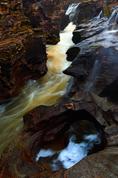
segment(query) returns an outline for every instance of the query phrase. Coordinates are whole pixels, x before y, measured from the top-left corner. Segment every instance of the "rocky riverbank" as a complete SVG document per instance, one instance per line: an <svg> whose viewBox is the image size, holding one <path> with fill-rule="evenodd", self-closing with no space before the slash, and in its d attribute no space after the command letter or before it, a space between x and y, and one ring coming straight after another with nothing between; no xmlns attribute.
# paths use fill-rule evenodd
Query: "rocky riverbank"
<svg viewBox="0 0 118 178"><path fill-rule="evenodd" d="M59 178L63 177L70 178L98 178L96 177L105 178L117 178L118 160L118 96L117 92L118 82L118 62L117 58L118 52L118 33L117 29L118 25L118 10L115 6L115 10L111 9L111 16L109 17L99 14L101 10L101 6L96 6L96 2L85 2L76 9L73 19L77 26L73 34L73 41L75 44L67 52L67 59L73 63L63 72L67 75L72 76L72 78L66 94L58 104L48 107L44 106L40 106L27 113L23 118L24 128L17 141L9 146L2 155L0 162L1 178L19 178L23 177L36 178L44 178L48 177L51 178L55 177ZM2 51L4 55L15 54L17 50L16 43L19 45L23 44L23 49L26 48L24 53L20 47L18 58L17 59L11 55L12 67L12 75L8 74L8 79L3 68L6 69L6 65L9 66L9 58L4 57L5 59L5 64L2 63L2 81L4 79L3 74L7 78L7 82L14 81L14 86L19 88L18 86L22 87L28 79L36 79L45 74L47 70L46 65L47 58L45 44L54 42L55 44L58 40L59 30L64 24L60 27L59 18L63 16L66 22L68 21L70 17L66 18L64 14L64 10L71 1L61 3L61 1L56 2L50 1L42 1L37 3L26 1L24 3L25 15L21 13L21 9L16 11L20 13L17 18L22 15L29 22L25 32L19 36L19 32L13 35L14 41L8 38L5 33L2 37L3 44ZM64 149L68 142L68 138L73 135L76 135L76 142L80 144L84 136L90 134L98 134L99 136L100 142L94 144L87 157L71 168L65 171L60 165L61 170L54 172L50 171L49 163L50 159L45 159L47 161L37 162L35 160L36 155L41 148L46 149L50 148L57 151ZM1 94L1 100L13 96L16 91L13 86L12 90L5 90L4 98ZM52 25L49 34L45 33L46 27L48 24ZM22 72L23 66L31 70L30 76L28 70L23 70L27 73ZM50 39L50 35L55 28L57 29ZM54 14L50 13L50 8L55 9ZM11 26L7 33L13 33ZM39 26L41 29L41 37L39 34ZM9 48L8 54L6 53L8 46ZM62 10L60 16L59 9ZM17 7L21 8L21 4ZM8 40L8 44L4 41ZM13 81L13 73L15 79ZM22 77L22 85L20 81ZM21 59L20 55L24 56ZM85 16L84 11L87 12ZM7 17L5 14L5 21ZM38 20L40 16L40 23ZM49 23L53 21L53 24ZM13 47L15 44L15 50Z"/></svg>
<svg viewBox="0 0 118 178"><path fill-rule="evenodd" d="M64 15L65 9L71 1L64 1L63 3L60 1L40 1L42 2L34 1L21 0L17 1L10 1L2 0L0 3L0 103L6 102L13 97L18 95L25 84L26 84L28 80L37 80L47 72L47 64L46 66L47 59L46 48L46 44L56 44L59 40L59 33L61 26L61 20ZM64 29L68 22L67 21L66 24L62 24ZM51 8L51 13L49 12Z"/></svg>

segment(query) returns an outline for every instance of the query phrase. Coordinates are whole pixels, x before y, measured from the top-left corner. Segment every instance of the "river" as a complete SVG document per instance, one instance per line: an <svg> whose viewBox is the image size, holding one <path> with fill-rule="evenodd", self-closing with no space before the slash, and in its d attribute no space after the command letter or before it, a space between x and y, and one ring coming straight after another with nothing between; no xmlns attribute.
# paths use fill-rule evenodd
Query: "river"
<svg viewBox="0 0 118 178"><path fill-rule="evenodd" d="M48 69L48 73L38 81L29 81L27 85L24 88L21 94L17 97L13 99L10 103L6 105L0 106L0 155L6 147L14 140L21 131L23 127L23 120L22 118L24 114L36 107L42 105L48 106L56 104L65 93L70 77L66 75L62 72L65 68L69 66L70 62L66 61L66 50L73 45L72 38L72 33L76 26L71 23L69 23L67 27L60 34L60 41L59 43L55 45L51 45L47 46L48 61L47 62Z"/></svg>

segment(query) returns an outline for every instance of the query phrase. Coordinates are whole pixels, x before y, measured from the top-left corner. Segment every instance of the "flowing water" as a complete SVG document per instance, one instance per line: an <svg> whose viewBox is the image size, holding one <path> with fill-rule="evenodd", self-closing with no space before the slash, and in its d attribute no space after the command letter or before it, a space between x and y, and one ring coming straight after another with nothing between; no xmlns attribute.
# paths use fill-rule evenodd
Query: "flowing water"
<svg viewBox="0 0 118 178"><path fill-rule="evenodd" d="M23 126L23 121L22 119L23 115L29 111L37 106L44 105L48 106L57 103L61 97L65 94L68 83L70 77L65 75L62 71L70 64L66 59L66 53L67 49L73 45L72 40L72 33L76 26L71 23L64 29L64 31L60 33L60 42L56 45L51 45L47 46L48 60L47 64L48 66L48 73L37 82L35 81L29 81L28 83L23 90L21 94L10 103L9 104L0 106L0 153L15 139L17 135L21 130Z"/></svg>
<svg viewBox="0 0 118 178"><path fill-rule="evenodd" d="M70 21L73 21L74 20L74 16L75 16L77 11L76 11L79 6L81 3L73 3L71 4L70 4L65 14L69 16Z"/></svg>
<svg viewBox="0 0 118 178"><path fill-rule="evenodd" d="M94 144L100 144L101 140L100 141L99 135L95 134L84 135L84 139L81 143L77 143L76 140L76 135L73 135L70 137L68 145L63 149L57 152L49 148L50 149L41 149L37 155L36 156L36 161L38 161L40 165L40 161L41 159L50 158L51 156L50 164L50 169L51 167L52 171L56 171L60 169L62 166L64 169L68 169L75 165L77 163L88 155L89 151L94 147Z"/></svg>

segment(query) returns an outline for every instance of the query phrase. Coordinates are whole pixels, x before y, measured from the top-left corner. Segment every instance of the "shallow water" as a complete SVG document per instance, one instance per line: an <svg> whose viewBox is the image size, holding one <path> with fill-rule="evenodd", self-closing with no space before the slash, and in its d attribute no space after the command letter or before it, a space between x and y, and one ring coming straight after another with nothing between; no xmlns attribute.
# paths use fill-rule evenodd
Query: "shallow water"
<svg viewBox="0 0 118 178"><path fill-rule="evenodd" d="M48 73L38 81L29 81L28 83L23 90L21 94L10 103L6 105L2 105L0 108L0 154L17 136L17 135L21 130L23 126L23 122L22 119L23 115L29 111L37 106L44 105L49 106L57 103L64 94L65 94L67 85L70 78L70 77L65 75L62 71L70 64L66 59L66 54L65 54L68 48L73 45L72 40L72 33L76 26L71 23L64 29L64 31L60 33L60 41L57 45L53 45L47 46L48 60L47 64L48 66Z"/></svg>

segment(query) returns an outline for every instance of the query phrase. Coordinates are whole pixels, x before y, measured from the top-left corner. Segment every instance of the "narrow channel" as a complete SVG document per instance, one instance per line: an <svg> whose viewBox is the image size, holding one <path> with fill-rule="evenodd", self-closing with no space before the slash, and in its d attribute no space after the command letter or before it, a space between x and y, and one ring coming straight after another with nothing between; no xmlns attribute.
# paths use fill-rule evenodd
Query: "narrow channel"
<svg viewBox="0 0 118 178"><path fill-rule="evenodd" d="M72 33L76 26L71 23L69 23L67 27L60 34L60 42L56 45L51 45L47 46L48 61L47 63L48 69L48 73L37 82L38 81L29 81L28 83L23 90L21 94L10 103L9 104L0 106L0 155L4 149L15 139L17 135L21 130L23 126L23 122L22 119L23 115L32 109L38 106L43 105L49 106L57 103L61 97L65 94L68 83L70 77L65 75L62 71L70 64L66 59L66 50L73 45L72 38Z"/></svg>

